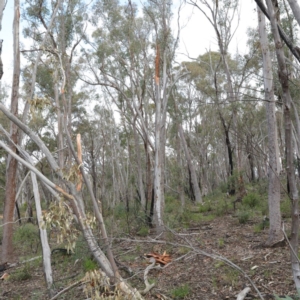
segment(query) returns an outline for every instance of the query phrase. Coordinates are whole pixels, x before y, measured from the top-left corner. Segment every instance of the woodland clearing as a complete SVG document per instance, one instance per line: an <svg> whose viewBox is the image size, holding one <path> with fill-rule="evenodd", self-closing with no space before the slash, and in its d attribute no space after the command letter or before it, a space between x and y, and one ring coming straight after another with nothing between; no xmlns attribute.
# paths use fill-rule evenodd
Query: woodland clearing
<svg viewBox="0 0 300 300"><path fill-rule="evenodd" d="M148 277L149 283L154 283L154 287L145 295L145 299L201 299L205 300L236 299L238 293L248 286L252 289L245 299L259 299L257 294L245 276L235 269L223 262L201 254L199 251L204 251L209 254L218 255L231 261L238 266L250 277L265 299L275 299L274 295L286 296L296 294L291 272L289 248L286 243L277 248L264 248L260 246L268 238L268 229L263 220L264 205L257 203L257 207L248 208L244 203L238 205L238 210L234 211L230 200L223 199L217 203L209 200L202 206L190 205L188 210L182 213L176 212L177 203L169 200L166 207L168 214L169 222L173 227L167 231L165 240L160 240L151 229L147 229L134 213L126 213L125 208L119 207L114 213L106 216L110 233L115 235L112 241L112 248L118 265L123 277L128 279L131 285L142 291L145 287L143 278L145 269L149 264L144 255L150 253L169 254L172 261L164 267L150 270ZM10 275L9 279L0 281L0 299L47 299L47 295L42 266L42 258L3 271ZM74 253L69 255L63 251L57 250L52 253L53 279L56 291L58 292L84 277L85 272L98 268L87 248L83 240L79 237ZM16 225L15 236L16 249L15 254L15 261L22 261L39 255L41 251L39 243L38 231L35 225L27 224L20 227ZM83 285L78 285L62 295L57 299L86 299ZM282 206L286 231L289 231L288 201L284 199ZM56 249L64 246L56 244L55 230L51 230L51 249Z"/></svg>

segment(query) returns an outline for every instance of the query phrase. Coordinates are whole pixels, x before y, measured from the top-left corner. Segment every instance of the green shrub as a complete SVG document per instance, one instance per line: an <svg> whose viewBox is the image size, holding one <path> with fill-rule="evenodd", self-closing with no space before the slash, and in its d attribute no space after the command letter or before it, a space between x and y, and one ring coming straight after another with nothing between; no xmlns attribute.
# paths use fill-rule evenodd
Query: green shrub
<svg viewBox="0 0 300 300"><path fill-rule="evenodd" d="M282 216L282 217L287 218L291 217L291 202L289 198L287 197L286 197L281 201L280 206L280 208Z"/></svg>
<svg viewBox="0 0 300 300"><path fill-rule="evenodd" d="M33 276L30 273L30 267L27 263L23 268L17 270L10 275L9 280L16 281L22 281L30 279Z"/></svg>
<svg viewBox="0 0 300 300"><path fill-rule="evenodd" d="M239 211L238 211L237 215L239 223L241 224L245 224L249 221L250 215L251 214L247 211L243 210Z"/></svg>
<svg viewBox="0 0 300 300"><path fill-rule="evenodd" d="M248 193L243 199L242 201L244 205L249 206L247 207L253 208L259 205L260 201L260 199L261 197L255 193Z"/></svg>
<svg viewBox="0 0 300 300"><path fill-rule="evenodd" d="M83 263L83 265L85 272L91 271L99 268L96 262L93 260L89 258L86 258Z"/></svg>
<svg viewBox="0 0 300 300"><path fill-rule="evenodd" d="M203 204L199 205L199 212L202 213L208 212L212 210L211 203L209 200L208 202L206 202Z"/></svg>
<svg viewBox="0 0 300 300"><path fill-rule="evenodd" d="M186 284L184 285L183 285L179 287L174 289L171 293L172 297L176 299L182 299L188 295L190 291L190 290L189 286Z"/></svg>
<svg viewBox="0 0 300 300"><path fill-rule="evenodd" d="M137 233L137 235L145 237L146 236L149 234L149 228L146 226L142 226Z"/></svg>
<svg viewBox="0 0 300 300"><path fill-rule="evenodd" d="M38 247L40 243L39 232L39 228L31 223L26 223L26 224L19 227L15 230L13 238L13 241L16 247L18 247L25 251L29 249L26 248L30 248L32 251L37 252Z"/></svg>

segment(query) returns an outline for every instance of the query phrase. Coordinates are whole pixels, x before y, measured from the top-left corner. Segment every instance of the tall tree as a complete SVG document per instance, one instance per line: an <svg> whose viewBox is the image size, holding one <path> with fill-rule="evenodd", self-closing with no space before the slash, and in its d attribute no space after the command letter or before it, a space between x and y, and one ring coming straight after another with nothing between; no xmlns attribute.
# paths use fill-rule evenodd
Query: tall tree
<svg viewBox="0 0 300 300"><path fill-rule="evenodd" d="M269 180L268 197L269 214L270 220L269 236L266 245L271 246L279 242L284 238L282 233L281 226L280 197L279 160L278 146L277 129L277 124L275 114L275 106L274 87L272 70L272 66L268 43L268 39L266 30L265 17L258 6L257 8L259 24L259 33L263 59L263 73L265 92L266 107L268 134L268 155L269 159L268 166L268 176Z"/></svg>
<svg viewBox="0 0 300 300"><path fill-rule="evenodd" d="M12 155L8 154L7 158L6 171L5 200L3 216L3 221L4 225L3 229L2 248L1 258L3 263L9 261L13 255L13 246L12 242L13 234L13 221L16 196L17 174L17 160ZM20 60L19 37L20 8L19 0L15 0L14 5L13 37L13 51L14 57L13 80L11 98L11 111L14 116L18 115L19 86L20 72ZM10 135L11 141L10 148L13 153L17 152L16 146L18 143L18 127L11 121L10 130Z"/></svg>
<svg viewBox="0 0 300 300"><path fill-rule="evenodd" d="M297 289L300 289L300 267L297 255L299 246L299 215L298 200L299 202L298 190L296 184L294 160L294 151L292 137L291 108L292 100L289 87L289 75L287 70L283 46L278 29L278 24L276 18L276 13L273 5L272 0L267 0L268 13L269 13L273 38L276 46L276 55L278 63L278 74L282 90L282 94L284 110L285 130L286 163L287 177L288 180L289 194L292 204L292 217L291 240L291 257L293 277Z"/></svg>

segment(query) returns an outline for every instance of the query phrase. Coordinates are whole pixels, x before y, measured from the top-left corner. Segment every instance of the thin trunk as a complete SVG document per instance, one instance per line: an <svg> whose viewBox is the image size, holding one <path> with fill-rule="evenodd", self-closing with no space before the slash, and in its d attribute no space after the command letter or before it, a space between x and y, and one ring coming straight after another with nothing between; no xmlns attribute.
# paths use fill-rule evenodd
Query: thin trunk
<svg viewBox="0 0 300 300"><path fill-rule="evenodd" d="M8 153L6 168L5 202L4 206L3 221L5 225L3 228L2 249L2 257L1 255L2 262L7 262L12 258L13 250L13 245L12 241L13 233L13 221L15 205L16 189L17 160ZM18 112L19 84L20 72L20 61L19 38L19 27L20 11L19 0L15 0L14 7L14 27L13 25L14 47L13 51L14 53L14 63L13 82L11 100L11 113L15 116L17 116ZM18 130L17 125L11 122L10 129L10 134L11 140L16 146L18 143ZM17 149L12 143L10 147L15 154Z"/></svg>
<svg viewBox="0 0 300 300"><path fill-rule="evenodd" d="M180 123L178 126L179 134L183 147L187 161L191 176L191 181L196 203L203 203L201 193L198 182L196 173L191 157L190 152L187 145L184 135L183 131L182 126Z"/></svg>
<svg viewBox="0 0 300 300"><path fill-rule="evenodd" d="M295 0L288 0L290 6L292 10L293 14L299 25L300 25L300 7L297 1Z"/></svg>
<svg viewBox="0 0 300 300"><path fill-rule="evenodd" d="M6 4L7 0L0 0L0 32L2 29L2 22L3 14Z"/></svg>
<svg viewBox="0 0 300 300"><path fill-rule="evenodd" d="M36 212L37 219L39 228L41 244L42 244L43 262L45 278L48 290L51 297L53 296L53 292L52 288L53 282L52 274L51 259L51 250L48 241L47 233L46 229L42 226L43 222L42 217L42 213L40 197L37 180L36 176L32 171L31 173L32 183L35 202Z"/></svg>
<svg viewBox="0 0 300 300"><path fill-rule="evenodd" d="M179 168L178 181L178 186L177 188L180 200L181 206L181 211L183 211L185 206L185 202L184 187L183 188L184 182L183 169L181 155L181 145L179 136L177 134L176 138L177 150L177 164Z"/></svg>
<svg viewBox="0 0 300 300"><path fill-rule="evenodd" d="M276 47L276 53L278 64L278 69L280 84L281 82L284 109L285 127L286 162L287 178L290 192L289 195L292 202L292 217L291 238L290 242L292 247L291 252L291 259L294 282L297 289L300 289L300 268L298 258L294 256L297 255L299 246L299 223L298 192L295 177L295 171L292 138L291 113L291 103L292 101L289 89L289 78L285 62L285 57L281 40L279 34L273 5L271 0L266 0L270 17L272 33Z"/></svg>
<svg viewBox="0 0 300 300"><path fill-rule="evenodd" d="M146 212L146 199L144 186L143 179L143 175L141 163L140 147L139 140L137 132L135 125L133 128L133 132L134 136L136 153L137 165L138 186L140 197L141 204L142 210Z"/></svg>
<svg viewBox="0 0 300 300"><path fill-rule="evenodd" d="M260 40L263 58L263 69L265 93L268 134L268 154L269 158L268 171L269 184L268 193L268 200L270 224L268 240L266 242L266 246L271 246L283 240L283 235L281 229L280 197L280 185L278 165L278 147L277 130L275 112L275 103L273 83L272 66L270 54L268 46L268 38L266 30L265 17L258 6L257 8L258 14Z"/></svg>
<svg viewBox="0 0 300 300"><path fill-rule="evenodd" d="M54 80L55 84L54 85L54 96L57 109L57 131L58 129L57 138L58 158L58 164L62 171L64 167L64 154L63 129L63 116L61 111L61 107L59 99L58 80L58 73L59 72L55 71Z"/></svg>
<svg viewBox="0 0 300 300"><path fill-rule="evenodd" d="M161 97L160 82L159 67L160 61L159 48L157 45L157 49L155 65L155 89L156 99L155 107L156 105L155 122L155 157L154 174L155 172L154 179L154 194L155 204L154 202L155 222L156 228L158 235L164 231L163 214L163 195L162 188L163 190L162 181L162 151L163 151L161 143L161 134L162 126L161 122L162 118L161 113L161 106L162 108Z"/></svg>

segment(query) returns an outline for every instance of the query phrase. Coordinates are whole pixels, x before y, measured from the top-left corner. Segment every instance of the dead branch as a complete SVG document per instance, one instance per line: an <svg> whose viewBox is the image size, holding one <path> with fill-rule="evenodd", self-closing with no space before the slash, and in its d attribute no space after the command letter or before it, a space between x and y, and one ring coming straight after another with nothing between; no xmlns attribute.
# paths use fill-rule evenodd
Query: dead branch
<svg viewBox="0 0 300 300"><path fill-rule="evenodd" d="M237 300L243 300L246 296L251 290L249 287L247 287L239 293L237 297Z"/></svg>
<svg viewBox="0 0 300 300"><path fill-rule="evenodd" d="M199 249L195 247L189 242L187 240L187 244L183 244L170 242L163 240L158 240L150 238L150 239L145 240L141 240L125 238L117 238L114 240L123 241L141 243L154 243L158 244L171 245L175 247L184 247L189 249L195 253L196 254L202 255L208 257L209 257L215 260L224 262L224 263L240 272L248 280L255 290L261 300L264 300L264 298L260 292L255 284L245 271L228 259L227 258L217 254L211 253L209 253L203 250ZM164 267L165 268L172 264L172 262L169 263L169 264ZM177 236L179 236L177 234L172 231L171 232Z"/></svg>

